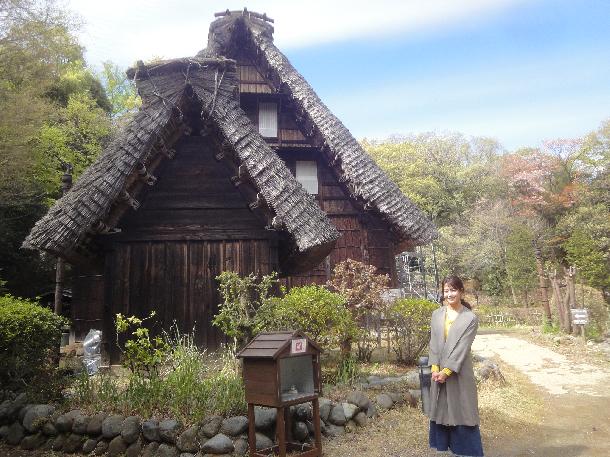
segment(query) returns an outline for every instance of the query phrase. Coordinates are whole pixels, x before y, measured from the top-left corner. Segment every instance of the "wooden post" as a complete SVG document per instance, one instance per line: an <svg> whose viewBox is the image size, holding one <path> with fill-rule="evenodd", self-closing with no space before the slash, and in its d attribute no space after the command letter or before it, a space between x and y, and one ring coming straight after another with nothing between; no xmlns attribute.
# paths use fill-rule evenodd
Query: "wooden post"
<svg viewBox="0 0 610 457"><path fill-rule="evenodd" d="M279 452L279 457L286 457L286 436L285 411L285 407L278 407L277 410L276 428Z"/></svg>
<svg viewBox="0 0 610 457"><path fill-rule="evenodd" d="M63 287L65 272L65 263L64 258L58 257L56 265L55 296L54 294L54 310L55 314L59 315L62 313L63 303ZM61 190L62 196L68 192L72 186L72 165L67 162L64 166L65 172L62 177L61 182L62 183Z"/></svg>
<svg viewBox="0 0 610 457"><path fill-rule="evenodd" d="M317 456L321 457L322 455L320 422L319 403L319 399L317 398L312 401L313 410L314 432L315 445L318 452Z"/></svg>
<svg viewBox="0 0 610 457"><path fill-rule="evenodd" d="M249 420L248 433L249 453L251 457L254 457L256 450L256 444L255 417L254 406L252 403L248 403L248 422Z"/></svg>

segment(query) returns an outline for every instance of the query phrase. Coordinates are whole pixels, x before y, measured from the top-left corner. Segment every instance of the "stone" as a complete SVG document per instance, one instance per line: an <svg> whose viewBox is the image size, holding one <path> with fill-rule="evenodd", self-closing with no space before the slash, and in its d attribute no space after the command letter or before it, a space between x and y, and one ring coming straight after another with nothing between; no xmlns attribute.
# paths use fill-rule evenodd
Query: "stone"
<svg viewBox="0 0 610 457"><path fill-rule="evenodd" d="M121 429L124 418L122 415L110 415L104 419L102 423L102 434L105 438L110 440L117 436L121 434Z"/></svg>
<svg viewBox="0 0 610 457"><path fill-rule="evenodd" d="M59 433L58 432L55 426L51 420L47 420L43 425L41 431L47 436L55 436Z"/></svg>
<svg viewBox="0 0 610 457"><path fill-rule="evenodd" d="M122 437L117 435L110 441L107 452L109 457L116 457L120 456L124 454L127 448L127 444Z"/></svg>
<svg viewBox="0 0 610 457"><path fill-rule="evenodd" d="M201 451L208 453L217 454L230 453L234 450L234 446L232 440L227 436L221 433L219 433L204 443L201 447Z"/></svg>
<svg viewBox="0 0 610 457"><path fill-rule="evenodd" d="M85 439L82 435L76 434L71 432L67 437L64 443L63 448L64 453L79 453L82 448L83 443Z"/></svg>
<svg viewBox="0 0 610 457"><path fill-rule="evenodd" d="M295 415L297 420L304 421L308 420L312 418L312 406L309 404L299 404L298 406L297 404L295 411Z"/></svg>
<svg viewBox="0 0 610 457"><path fill-rule="evenodd" d="M128 416L123 422L121 428L121 436L125 442L125 443L130 444L136 442L140 435L141 429L141 422L138 416Z"/></svg>
<svg viewBox="0 0 610 457"><path fill-rule="evenodd" d="M98 436L102 434L102 425L104 420L108 415L104 413L99 413L90 417L90 419L88 423L87 428L86 434L90 436Z"/></svg>
<svg viewBox="0 0 610 457"><path fill-rule="evenodd" d="M198 442L199 427L195 426L191 426L181 433L178 438L176 443L178 449L182 452L192 453L196 453L199 449L199 440Z"/></svg>
<svg viewBox="0 0 610 457"><path fill-rule="evenodd" d="M332 409L332 403L329 401L324 403L320 403L320 417L324 422L328 422L331 409Z"/></svg>
<svg viewBox="0 0 610 457"><path fill-rule="evenodd" d="M372 376L368 376L366 380L367 380L368 383L373 383L380 380L381 379L380 377L375 375L370 375Z"/></svg>
<svg viewBox="0 0 610 457"><path fill-rule="evenodd" d="M386 393L392 400L393 403L398 405L406 403L405 402L405 398L404 394L397 392L390 391Z"/></svg>
<svg viewBox="0 0 610 457"><path fill-rule="evenodd" d="M201 428L201 433L207 438L211 438L218 434L220 430L221 425L224 419L220 416L212 416L206 420L203 424Z"/></svg>
<svg viewBox="0 0 610 457"><path fill-rule="evenodd" d="M332 424L341 426L345 424L346 420L345 413L341 404L336 404L331 410L328 418L328 422Z"/></svg>
<svg viewBox="0 0 610 457"><path fill-rule="evenodd" d="M141 455L143 457L154 457L160 445L158 442L151 442L144 446L142 450Z"/></svg>
<svg viewBox="0 0 610 457"><path fill-rule="evenodd" d="M159 441L161 440L159 432L159 421L150 419L152 420L147 420L142 422L142 433L145 439L149 441Z"/></svg>
<svg viewBox="0 0 610 457"><path fill-rule="evenodd" d="M332 438L333 437L337 437L345 434L345 427L331 424L329 424L328 426L327 424L325 435Z"/></svg>
<svg viewBox="0 0 610 457"><path fill-rule="evenodd" d="M257 406L255 409L255 428L258 430L269 430L275 424L277 412L276 408L266 408Z"/></svg>
<svg viewBox="0 0 610 457"><path fill-rule="evenodd" d="M72 426L72 432L77 434L86 435L89 421L90 420L88 416L83 415L79 415L74 418L74 420Z"/></svg>
<svg viewBox="0 0 610 457"><path fill-rule="evenodd" d="M170 419L159 422L159 433L161 440L167 443L175 444L178 433L179 427L179 423L175 420Z"/></svg>
<svg viewBox="0 0 610 457"><path fill-rule="evenodd" d="M352 420L350 420L346 423L345 427L345 431L349 433L355 432L357 428L357 424Z"/></svg>
<svg viewBox="0 0 610 457"><path fill-rule="evenodd" d="M98 440L94 439L88 439L84 442L83 446L82 451L85 454L89 454L95 450L98 443Z"/></svg>
<svg viewBox="0 0 610 457"><path fill-rule="evenodd" d="M46 441L45 442L39 449L47 452L52 450L52 446L55 439L55 437L47 437Z"/></svg>
<svg viewBox="0 0 610 457"><path fill-rule="evenodd" d="M260 450L268 448L272 446L273 446L273 442L270 438L263 434L258 432L255 434L256 438L256 450Z"/></svg>
<svg viewBox="0 0 610 457"><path fill-rule="evenodd" d="M361 408L366 408L370 402L369 396L360 391L351 391L347 396L346 401Z"/></svg>
<svg viewBox="0 0 610 457"><path fill-rule="evenodd" d="M359 408L357 405L351 403L344 402L342 405L344 411L345 419L348 421L352 419L357 412L358 412Z"/></svg>
<svg viewBox="0 0 610 457"><path fill-rule="evenodd" d="M237 436L244 432L244 431L248 429L248 421L247 417L243 416L235 416L223 420L220 429L220 433L229 436Z"/></svg>
<svg viewBox="0 0 610 457"><path fill-rule="evenodd" d="M63 435L58 435L53 441L51 448L54 451L60 451L63 449L67 436L62 434Z"/></svg>
<svg viewBox="0 0 610 457"><path fill-rule="evenodd" d="M47 420L51 417L55 410L54 406L41 404L42 405L33 405L27 409L22 422L25 429L32 433L39 431Z"/></svg>
<svg viewBox="0 0 610 457"><path fill-rule="evenodd" d="M109 446L108 442L102 440L98 442L95 448L94 453L95 455L100 456L106 454L107 451Z"/></svg>
<svg viewBox="0 0 610 457"><path fill-rule="evenodd" d="M419 387L420 385L419 374L418 370L412 370L407 373L407 374L403 376L404 381L411 387Z"/></svg>
<svg viewBox="0 0 610 457"><path fill-rule="evenodd" d="M392 399L388 394L383 393L377 395L375 400L376 400L377 405L380 409L385 410L392 408L394 403Z"/></svg>
<svg viewBox="0 0 610 457"><path fill-rule="evenodd" d="M0 427L0 439L5 439L5 438L8 433L8 429L9 429L8 425L3 425L1 426Z"/></svg>
<svg viewBox="0 0 610 457"><path fill-rule="evenodd" d="M297 440L302 442L303 441L309 436L309 431L306 424L304 422L300 421L296 421L294 424L293 431L293 435Z"/></svg>
<svg viewBox="0 0 610 457"><path fill-rule="evenodd" d="M41 431L33 435L29 435L23 438L20 444L20 447L25 450L32 450L37 449L42 446L46 442L47 438Z"/></svg>
<svg viewBox="0 0 610 457"><path fill-rule="evenodd" d="M140 454L142 449L142 445L140 440L138 440L128 445L126 450L125 453L125 457L138 457Z"/></svg>
<svg viewBox="0 0 610 457"><path fill-rule="evenodd" d="M366 413L362 411L360 411L355 415L353 419L356 424L361 427L366 426L368 423L368 419Z"/></svg>
<svg viewBox="0 0 610 457"><path fill-rule="evenodd" d="M27 413L34 405L30 404L26 404L18 410L17 417L19 422L22 423Z"/></svg>
<svg viewBox="0 0 610 457"><path fill-rule="evenodd" d="M184 453L180 453L179 457L194 457L195 455L191 453L182 452Z"/></svg>
<svg viewBox="0 0 610 457"><path fill-rule="evenodd" d="M249 445L247 440L243 438L238 438L234 443L234 455L239 456L243 456L247 453Z"/></svg>
<svg viewBox="0 0 610 457"><path fill-rule="evenodd" d="M178 449L174 446L170 444L165 443L161 443L163 444L160 444L155 454L154 453L155 457L179 457L179 453Z"/></svg>
<svg viewBox="0 0 610 457"><path fill-rule="evenodd" d="M5 439L8 444L13 445L18 445L24 437L25 431L24 427L18 422L13 422L8 428Z"/></svg>
<svg viewBox="0 0 610 457"><path fill-rule="evenodd" d="M70 432L72 428L72 424L73 418L69 417L67 413L62 415L58 416L55 421L55 426L59 433L60 432Z"/></svg>
<svg viewBox="0 0 610 457"><path fill-rule="evenodd" d="M367 418L372 418L377 416L378 415L378 411L376 406L372 401L366 411L366 414Z"/></svg>

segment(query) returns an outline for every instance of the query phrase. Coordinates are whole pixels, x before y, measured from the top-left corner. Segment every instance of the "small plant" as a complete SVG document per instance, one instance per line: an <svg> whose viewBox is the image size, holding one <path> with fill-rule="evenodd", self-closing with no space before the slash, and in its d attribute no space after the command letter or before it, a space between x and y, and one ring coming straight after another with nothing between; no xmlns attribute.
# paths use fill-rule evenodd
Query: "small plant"
<svg viewBox="0 0 610 457"><path fill-rule="evenodd" d="M150 376L158 376L161 364L165 361L169 348L168 344L160 337L158 336L151 339L149 329L143 326L145 320L152 319L155 315L154 310L147 318L141 319L134 316L126 317L119 313L116 316L115 324L117 335L117 343L123 354L123 364L126 366L135 374ZM126 333L131 330L131 338L127 339L122 349L119 340L119 335Z"/></svg>
<svg viewBox="0 0 610 457"><path fill-rule="evenodd" d="M395 302L390 311L391 321L390 330L392 337L392 348L396 354L398 361L408 364L414 364L428 344L430 336L430 323L432 312L438 307L438 303L423 299L402 299Z"/></svg>
<svg viewBox="0 0 610 457"><path fill-rule="evenodd" d="M213 318L213 325L217 326L227 335L233 338L240 347L249 341L256 333L256 315L259 308L264 304L271 294L272 290L278 283L276 272L259 278L253 274L241 278L237 273L226 271L216 277L220 284L218 289L224 301L219 306L220 312Z"/></svg>
<svg viewBox="0 0 610 457"><path fill-rule="evenodd" d="M357 359L352 355L347 356L349 357L345 357L340 360L337 366L335 379L334 380L335 384L341 384L352 385L358 380L360 373L360 367Z"/></svg>

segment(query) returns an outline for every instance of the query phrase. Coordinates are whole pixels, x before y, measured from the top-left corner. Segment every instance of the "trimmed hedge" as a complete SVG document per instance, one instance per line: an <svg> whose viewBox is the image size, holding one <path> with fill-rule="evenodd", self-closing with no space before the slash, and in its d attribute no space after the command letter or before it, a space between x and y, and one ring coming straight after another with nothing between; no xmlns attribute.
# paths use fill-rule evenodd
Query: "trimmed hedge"
<svg viewBox="0 0 610 457"><path fill-rule="evenodd" d="M23 390L42 374L52 366L51 361L54 352L58 350L60 342L62 327L67 321L49 310L32 301L16 298L9 295L0 297L0 384L11 390Z"/></svg>

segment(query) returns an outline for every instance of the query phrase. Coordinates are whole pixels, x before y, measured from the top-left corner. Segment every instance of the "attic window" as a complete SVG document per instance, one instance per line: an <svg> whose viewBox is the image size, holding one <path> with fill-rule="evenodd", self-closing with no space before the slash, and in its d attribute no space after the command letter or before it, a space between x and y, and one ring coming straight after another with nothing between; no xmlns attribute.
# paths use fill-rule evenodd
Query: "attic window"
<svg viewBox="0 0 610 457"><path fill-rule="evenodd" d="M296 161L296 180L301 183L307 192L314 195L318 194L317 164L315 161Z"/></svg>
<svg viewBox="0 0 610 457"><path fill-rule="evenodd" d="M278 116L277 111L277 104L273 102L260 102L259 105L259 130L260 134L264 137L278 137L278 124L277 120Z"/></svg>

